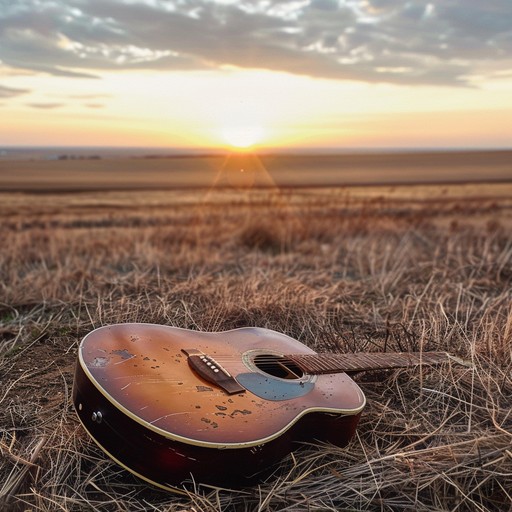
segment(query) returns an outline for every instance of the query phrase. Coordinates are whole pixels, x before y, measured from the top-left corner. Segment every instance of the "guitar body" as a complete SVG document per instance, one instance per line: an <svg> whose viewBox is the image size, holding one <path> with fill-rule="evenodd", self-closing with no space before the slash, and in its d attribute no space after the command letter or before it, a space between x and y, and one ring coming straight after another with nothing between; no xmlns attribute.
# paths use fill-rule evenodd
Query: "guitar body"
<svg viewBox="0 0 512 512"><path fill-rule="evenodd" d="M275 464L293 449L296 442L320 440L343 446L352 438L366 399L356 383L345 372L311 376L292 364L283 364L283 354L315 354L310 348L285 335L263 328L243 328L213 334L159 325L130 323L102 327L91 332L81 341L73 391L73 402L80 420L89 434L107 454L131 472L160 487L167 488L189 481L233 487L253 484L275 469Z"/></svg>

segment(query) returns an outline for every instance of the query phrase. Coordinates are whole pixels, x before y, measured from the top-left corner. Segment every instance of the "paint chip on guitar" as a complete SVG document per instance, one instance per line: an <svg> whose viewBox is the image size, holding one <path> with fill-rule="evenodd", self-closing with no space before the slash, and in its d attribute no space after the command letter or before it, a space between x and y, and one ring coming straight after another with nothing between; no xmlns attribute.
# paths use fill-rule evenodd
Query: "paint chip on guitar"
<svg viewBox="0 0 512 512"><path fill-rule="evenodd" d="M112 353L118 355L124 360L130 359L136 356L135 355L135 354L130 353L128 350L124 349L121 349L117 350L113 350Z"/></svg>
<svg viewBox="0 0 512 512"><path fill-rule="evenodd" d="M231 417L233 417L239 414L244 415L244 416L247 415L252 414L252 411L250 411L246 409L243 410L237 409L230 414Z"/></svg>
<svg viewBox="0 0 512 512"><path fill-rule="evenodd" d="M105 367L108 363L110 358L102 357L96 357L90 362L90 366L94 367L99 368Z"/></svg>

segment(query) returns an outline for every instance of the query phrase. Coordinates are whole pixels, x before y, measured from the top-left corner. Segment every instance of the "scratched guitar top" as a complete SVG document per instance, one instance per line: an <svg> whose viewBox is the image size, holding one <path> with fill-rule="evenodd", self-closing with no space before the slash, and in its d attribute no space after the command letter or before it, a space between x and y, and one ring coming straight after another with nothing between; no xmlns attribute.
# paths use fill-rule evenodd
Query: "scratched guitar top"
<svg viewBox="0 0 512 512"><path fill-rule="evenodd" d="M82 342L79 355L80 365L94 386L112 405L143 426L169 438L200 446L231 447L255 446L279 436L303 415L314 411L352 415L358 414L365 405L365 397L357 385L344 373L317 375L275 376L259 370L257 362L268 355L295 354L315 354L312 350L290 337L270 330L258 328L244 328L218 333L206 333L152 324L123 324L103 327L87 335ZM217 365L239 383L240 391L230 394L210 380L205 379L191 368L186 351L191 349L212 359L208 367Z"/></svg>

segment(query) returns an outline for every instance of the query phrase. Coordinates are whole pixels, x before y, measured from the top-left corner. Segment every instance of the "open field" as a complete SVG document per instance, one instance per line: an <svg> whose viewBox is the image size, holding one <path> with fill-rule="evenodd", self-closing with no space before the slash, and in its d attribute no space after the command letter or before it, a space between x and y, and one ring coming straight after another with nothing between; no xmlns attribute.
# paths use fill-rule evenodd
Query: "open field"
<svg viewBox="0 0 512 512"><path fill-rule="evenodd" d="M238 177L233 183L220 178L217 187L162 191L119 190L73 193L0 192L0 510L207 511L231 510L502 511L512 508L512 183L377 187L252 188L254 181ZM312 442L284 460L273 478L257 487L234 491L197 486L178 496L150 488L106 458L82 430L69 401L79 339L97 326L119 322L151 322L214 332L249 325L267 327L287 334L320 351L446 350L471 363L468 367L449 363L440 367L361 374L357 379L368 399L355 439L344 449Z"/></svg>
<svg viewBox="0 0 512 512"><path fill-rule="evenodd" d="M245 153L166 156L162 154L139 156L94 153L84 150L76 150L70 153L60 152L50 153L41 154L34 152L35 157L22 153L15 157L0 157L0 190L52 191L101 190L120 190L204 187L224 184L230 186L263 186L276 185L282 187L365 185L374 184L500 182L512 181L512 151L468 151L330 154L258 154Z"/></svg>

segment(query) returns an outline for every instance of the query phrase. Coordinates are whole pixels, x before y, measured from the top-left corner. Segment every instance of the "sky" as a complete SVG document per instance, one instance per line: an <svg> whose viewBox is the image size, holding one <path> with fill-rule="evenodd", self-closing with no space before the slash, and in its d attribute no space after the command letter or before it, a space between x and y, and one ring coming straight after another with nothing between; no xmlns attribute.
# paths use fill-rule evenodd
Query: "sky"
<svg viewBox="0 0 512 512"><path fill-rule="evenodd" d="M133 146L216 148L227 146L273 148L452 148L510 147L512 139L512 0L235 0L0 0L0 146Z"/></svg>

